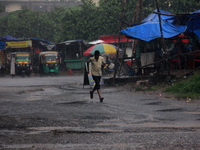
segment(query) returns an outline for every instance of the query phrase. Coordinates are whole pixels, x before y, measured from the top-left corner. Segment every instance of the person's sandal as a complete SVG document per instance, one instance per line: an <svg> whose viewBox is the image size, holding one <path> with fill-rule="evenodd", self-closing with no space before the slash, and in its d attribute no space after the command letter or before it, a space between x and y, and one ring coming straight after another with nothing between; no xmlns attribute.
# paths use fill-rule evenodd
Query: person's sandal
<svg viewBox="0 0 200 150"><path fill-rule="evenodd" d="M90 98L93 99L93 94L91 90L90 93Z"/></svg>
<svg viewBox="0 0 200 150"><path fill-rule="evenodd" d="M102 103L104 99L105 98L100 98L100 102Z"/></svg>

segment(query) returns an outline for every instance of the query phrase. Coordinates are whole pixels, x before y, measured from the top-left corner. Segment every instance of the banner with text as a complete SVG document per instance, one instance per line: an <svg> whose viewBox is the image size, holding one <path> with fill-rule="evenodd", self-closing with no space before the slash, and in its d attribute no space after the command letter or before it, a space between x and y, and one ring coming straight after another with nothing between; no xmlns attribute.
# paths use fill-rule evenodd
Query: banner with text
<svg viewBox="0 0 200 150"><path fill-rule="evenodd" d="M30 40L26 41L18 41L6 42L7 44L6 43L6 48L25 48L32 47L32 41Z"/></svg>

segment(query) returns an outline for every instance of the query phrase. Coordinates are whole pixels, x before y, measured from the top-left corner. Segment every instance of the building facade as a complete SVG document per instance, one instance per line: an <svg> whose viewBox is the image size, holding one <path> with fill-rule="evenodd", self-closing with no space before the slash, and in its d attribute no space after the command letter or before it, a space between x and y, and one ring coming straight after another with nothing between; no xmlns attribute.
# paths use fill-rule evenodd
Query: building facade
<svg viewBox="0 0 200 150"><path fill-rule="evenodd" d="M5 12L10 12L23 9L23 8L27 9L36 10L46 11L50 11L55 8L58 7L66 7L80 5L82 4L81 0L0 0L0 4L4 7Z"/></svg>

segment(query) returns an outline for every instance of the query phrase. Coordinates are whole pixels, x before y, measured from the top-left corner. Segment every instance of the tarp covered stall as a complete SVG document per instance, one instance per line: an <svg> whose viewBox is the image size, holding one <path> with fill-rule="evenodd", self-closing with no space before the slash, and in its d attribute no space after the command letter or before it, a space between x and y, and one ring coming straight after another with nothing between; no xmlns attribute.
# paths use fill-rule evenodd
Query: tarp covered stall
<svg viewBox="0 0 200 150"><path fill-rule="evenodd" d="M54 50L55 46L56 45L48 41L42 39L31 37L30 40L32 40L33 46L34 50L35 48L35 53L37 53L37 54L42 51L49 51ZM40 52L37 52L38 51Z"/></svg>
<svg viewBox="0 0 200 150"><path fill-rule="evenodd" d="M129 27L126 29L121 30L121 33L125 34L127 37L132 38L141 39L139 40L147 41L147 42L161 37L161 34L159 20L158 14L152 13L147 18L143 20L141 24L133 26L134 27ZM166 38L171 38L178 35L186 30L186 26L180 25L176 26L172 24L174 18L171 16L167 16L161 15L161 21L163 33L163 37ZM169 14L168 12L162 11L160 12Z"/></svg>
<svg viewBox="0 0 200 150"><path fill-rule="evenodd" d="M55 46L56 45L52 43L43 39L36 38L34 37L30 37L32 38L28 38L32 41L32 58L33 72L39 72L39 56L40 52L47 51L54 51Z"/></svg>
<svg viewBox="0 0 200 150"><path fill-rule="evenodd" d="M103 43L111 43L109 44L113 43L111 44L118 43L119 41L119 36L117 35L103 35L98 38L103 41L105 42ZM124 35L120 37L120 42L120 43L127 42L127 39L129 43L130 42L133 40L129 39L126 38L128 37L126 37Z"/></svg>
<svg viewBox="0 0 200 150"><path fill-rule="evenodd" d="M83 53L87 48L87 43L83 40L68 40L70 41L66 41L56 44L56 49L59 53L61 57L61 64L64 70L65 69L80 69L84 68L84 64L86 61L85 57L84 59L83 57Z"/></svg>
<svg viewBox="0 0 200 150"><path fill-rule="evenodd" d="M187 31L194 33L198 36L199 39L200 37L200 10L195 11L193 12L194 13L182 15L181 17L178 17L178 22L179 20L184 21L184 25L188 26L187 27Z"/></svg>
<svg viewBox="0 0 200 150"><path fill-rule="evenodd" d="M161 9L160 13L161 21L161 25L163 33L163 38L168 39L170 40L166 40L168 44L172 44L172 46L166 45L164 45L168 48L166 49L167 55L171 56L169 52L170 51L174 49L169 49L176 43L174 42L179 42L179 46L181 46L181 51L184 53L190 52L194 50L199 49L200 43L199 45L200 31L200 10L196 11L192 13L184 14L171 14L170 12L162 11ZM155 44L159 46L154 47L152 52L155 52L155 56L159 56L156 58L161 58L162 60L163 50L160 48L164 48L158 43L162 43L159 40L161 37L160 25L158 12L156 10L155 12L151 14L146 18L139 24L137 24L122 30L120 32L127 36L126 37L133 39L140 39L137 41L142 41L148 44L153 41L158 40ZM149 53L149 49L147 47L143 47L144 43L140 48L138 44L137 43L136 57L140 53L140 57L138 57L138 60L142 61L142 66L149 64L153 61L146 63L144 63L143 60L147 62L147 58L151 57L150 56L142 58L144 54L141 53ZM186 59L184 63L188 63L186 61Z"/></svg>

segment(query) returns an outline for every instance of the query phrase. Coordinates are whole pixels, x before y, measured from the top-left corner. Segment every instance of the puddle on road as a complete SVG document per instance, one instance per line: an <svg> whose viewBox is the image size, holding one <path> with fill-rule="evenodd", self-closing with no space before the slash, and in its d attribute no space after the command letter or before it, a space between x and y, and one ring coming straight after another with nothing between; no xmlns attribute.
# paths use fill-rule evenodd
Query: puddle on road
<svg viewBox="0 0 200 150"><path fill-rule="evenodd" d="M39 127L29 128L27 129L33 130L35 130L26 134L35 134L47 132L50 132L54 134L69 133L112 133L119 132L119 130L110 129L106 128L107 129L103 128L88 128L74 127L70 127L66 126L68 127Z"/></svg>
<svg viewBox="0 0 200 150"><path fill-rule="evenodd" d="M76 86L68 85L66 86L65 84L64 86L60 86L59 89L69 91L70 93L83 94L88 94L89 93L87 88L83 88L82 86ZM112 88L103 88L102 91L102 93L114 93L121 92L121 90L120 89Z"/></svg>
<svg viewBox="0 0 200 150"><path fill-rule="evenodd" d="M69 105L77 105L82 104L80 105L87 104L89 103L86 101L74 101L72 102L68 102L62 103L58 103L56 104Z"/></svg>
<svg viewBox="0 0 200 150"><path fill-rule="evenodd" d="M145 104L147 105L159 105L163 103L161 102L154 102L150 103Z"/></svg>
<svg viewBox="0 0 200 150"><path fill-rule="evenodd" d="M35 92L44 91L44 89L42 88L38 88L40 89L36 89L24 90L18 92L15 94L23 94L29 92Z"/></svg>
<svg viewBox="0 0 200 150"><path fill-rule="evenodd" d="M24 89L15 93L15 94L19 95L23 97L26 97L26 101L34 101L42 99L45 95L45 97L60 95L63 94L63 91L60 89L56 87L44 87L42 88L36 88L32 89L34 88L30 89L32 88L28 89L30 88L24 90Z"/></svg>
<svg viewBox="0 0 200 150"><path fill-rule="evenodd" d="M157 99L152 99L146 98L148 99L140 99L140 101L150 101L155 100Z"/></svg>
<svg viewBox="0 0 200 150"><path fill-rule="evenodd" d="M157 112L183 112L184 109L182 108L176 108L174 109L167 109L157 110Z"/></svg>

